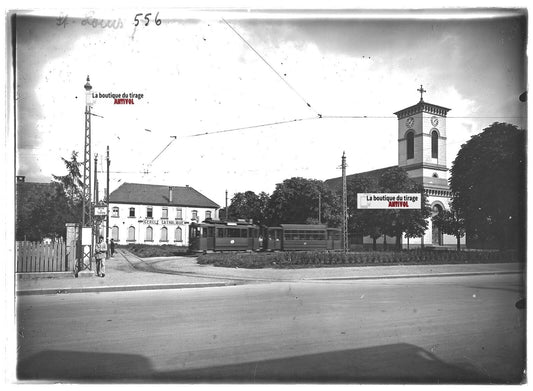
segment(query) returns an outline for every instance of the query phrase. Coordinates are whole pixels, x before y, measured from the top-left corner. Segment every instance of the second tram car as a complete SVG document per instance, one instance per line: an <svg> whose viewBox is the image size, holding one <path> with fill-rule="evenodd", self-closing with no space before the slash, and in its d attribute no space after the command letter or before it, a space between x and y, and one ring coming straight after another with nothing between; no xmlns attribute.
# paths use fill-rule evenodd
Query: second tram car
<svg viewBox="0 0 533 391"><path fill-rule="evenodd" d="M266 228L263 240L263 246L266 251L309 251L332 250L341 250L341 230L337 228L329 228L325 225L287 224L281 224L280 227L270 227Z"/></svg>

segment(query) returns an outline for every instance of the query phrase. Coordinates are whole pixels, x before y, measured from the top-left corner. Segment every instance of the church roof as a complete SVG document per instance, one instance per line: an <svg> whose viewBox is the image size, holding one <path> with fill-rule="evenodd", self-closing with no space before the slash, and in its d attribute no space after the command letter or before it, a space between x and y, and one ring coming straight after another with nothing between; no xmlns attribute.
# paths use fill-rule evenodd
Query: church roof
<svg viewBox="0 0 533 391"><path fill-rule="evenodd" d="M386 171L397 168L399 166L392 166L369 171L348 175L347 174L346 179L347 183L357 178L364 178L373 183L377 184L380 178ZM338 177L336 178L332 178L325 181L325 184L331 189L338 192L342 191L342 177Z"/></svg>
<svg viewBox="0 0 533 391"><path fill-rule="evenodd" d="M157 185L133 183L124 183L111 193L109 197L110 203L140 204L145 205L183 206L213 208L220 208L220 206L193 188L188 186L179 186ZM172 187L172 202L170 202L170 192L169 187Z"/></svg>
<svg viewBox="0 0 533 391"><path fill-rule="evenodd" d="M401 110L394 113L399 118L404 118L421 112L425 112L438 115L445 116L450 109L442 106L436 105L420 100L417 104Z"/></svg>

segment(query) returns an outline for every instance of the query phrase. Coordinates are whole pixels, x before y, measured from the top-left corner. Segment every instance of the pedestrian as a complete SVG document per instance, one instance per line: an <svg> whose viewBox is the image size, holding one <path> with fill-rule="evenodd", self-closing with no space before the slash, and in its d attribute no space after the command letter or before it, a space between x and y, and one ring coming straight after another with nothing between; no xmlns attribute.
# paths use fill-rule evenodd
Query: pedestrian
<svg viewBox="0 0 533 391"><path fill-rule="evenodd" d="M113 239L111 239L110 242L110 247L111 257L115 256L114 255L115 249L115 243Z"/></svg>
<svg viewBox="0 0 533 391"><path fill-rule="evenodd" d="M107 246L102 235L99 237L99 241L96 245L95 248L96 270L97 276L102 277L106 276L105 275L105 260L107 252Z"/></svg>

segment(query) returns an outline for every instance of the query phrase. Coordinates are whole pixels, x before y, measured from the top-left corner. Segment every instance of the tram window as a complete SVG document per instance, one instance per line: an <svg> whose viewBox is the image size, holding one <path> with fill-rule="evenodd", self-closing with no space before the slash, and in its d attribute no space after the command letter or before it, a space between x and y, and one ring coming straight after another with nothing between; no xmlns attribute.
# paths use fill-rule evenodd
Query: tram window
<svg viewBox="0 0 533 391"><path fill-rule="evenodd" d="M213 227L208 227L208 237L214 237L215 235L215 228Z"/></svg>
<svg viewBox="0 0 533 391"><path fill-rule="evenodd" d="M203 228L202 229L202 237L206 238L208 233L208 231L206 227L205 227Z"/></svg>
<svg viewBox="0 0 533 391"><path fill-rule="evenodd" d="M224 237L224 229L222 228L217 228L217 237L222 238Z"/></svg>

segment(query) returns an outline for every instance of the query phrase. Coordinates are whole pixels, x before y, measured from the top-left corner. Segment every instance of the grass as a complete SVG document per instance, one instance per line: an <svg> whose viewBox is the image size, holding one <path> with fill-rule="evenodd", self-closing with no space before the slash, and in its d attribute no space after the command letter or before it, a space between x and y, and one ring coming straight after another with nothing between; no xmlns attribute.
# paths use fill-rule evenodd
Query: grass
<svg viewBox="0 0 533 391"><path fill-rule="evenodd" d="M481 263L510 262L518 262L517 251L434 251L418 249L417 250L361 252L350 252L345 254L341 252L280 252L238 253L213 253L201 255L198 259L198 264L210 264L221 267L258 268L292 268L356 266L404 264L458 264Z"/></svg>
<svg viewBox="0 0 533 391"><path fill-rule="evenodd" d="M142 258L157 257L165 257L187 255L189 252L189 248L186 246L164 245L157 245L135 244L127 244L129 245L116 246L119 248L123 248L137 256Z"/></svg>

